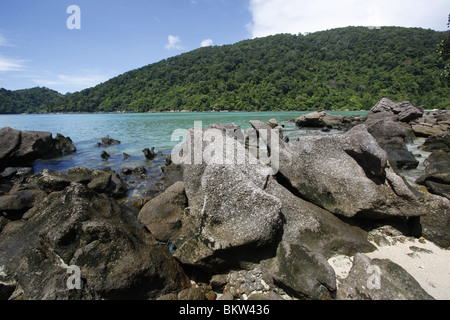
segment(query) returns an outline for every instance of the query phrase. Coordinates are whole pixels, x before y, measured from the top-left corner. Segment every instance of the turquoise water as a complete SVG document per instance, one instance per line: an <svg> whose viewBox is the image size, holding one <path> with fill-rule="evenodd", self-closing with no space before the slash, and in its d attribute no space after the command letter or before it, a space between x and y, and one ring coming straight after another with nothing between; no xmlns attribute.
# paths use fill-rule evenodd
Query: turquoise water
<svg viewBox="0 0 450 320"><path fill-rule="evenodd" d="M133 168L139 166L143 166L148 170L147 175L157 180L162 176L161 167L165 162L164 157L158 157L153 161L147 161L142 153L142 149L155 147L155 151L161 151L165 154L169 154L172 148L180 142L176 140L171 142L172 133L177 129L188 129L194 126L194 121L202 121L203 126L215 123L234 123L240 126L244 130L250 127L249 120L260 120L266 122L272 118L276 118L280 124L285 126L285 135L291 138L306 134L319 134L320 130L298 130L293 122L288 121L308 112L232 112L222 113L212 112L210 113L153 113L133 114L129 113L101 114L64 114L0 115L0 128L7 126L19 130L45 131L50 132L55 136L60 133L71 138L77 149L76 153L55 159L36 161L34 167L36 173L45 168L63 172L72 167L81 166L91 169L109 167L118 173L124 168ZM101 138L109 135L113 139L121 140L121 144L108 147L97 147L96 143L101 141ZM368 112L363 111L359 112L329 112L334 114L351 115L364 115ZM107 161L102 160L100 156L103 150L112 155ZM123 160L123 152L132 155L127 160Z"/></svg>

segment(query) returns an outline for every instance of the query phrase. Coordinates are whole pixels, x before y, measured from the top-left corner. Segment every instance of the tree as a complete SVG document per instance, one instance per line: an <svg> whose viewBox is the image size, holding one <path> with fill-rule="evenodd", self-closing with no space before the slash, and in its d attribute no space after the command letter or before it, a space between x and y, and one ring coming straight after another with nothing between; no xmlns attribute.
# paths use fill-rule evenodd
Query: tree
<svg viewBox="0 0 450 320"><path fill-rule="evenodd" d="M438 45L437 50L438 53L442 62L444 63L444 67L442 72L441 73L441 78L444 84L448 86L450 85L450 34L446 39L442 40L440 44ZM450 27L450 15L449 13L447 26Z"/></svg>

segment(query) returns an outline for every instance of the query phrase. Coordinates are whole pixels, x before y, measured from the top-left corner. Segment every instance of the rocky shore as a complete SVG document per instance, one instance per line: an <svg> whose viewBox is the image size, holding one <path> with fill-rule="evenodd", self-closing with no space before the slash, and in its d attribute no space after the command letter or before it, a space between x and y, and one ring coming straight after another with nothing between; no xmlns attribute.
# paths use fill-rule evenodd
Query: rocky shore
<svg viewBox="0 0 450 320"><path fill-rule="evenodd" d="M3 127L0 132L0 299L133 299L186 300L326 300L395 299L407 300L450 299L450 273L446 269L450 262L450 111L425 112L407 102L395 103L385 98L375 105L365 118L331 116L324 112L315 112L295 119L296 126L339 129L342 133L323 136L308 136L287 143L275 119L268 122L250 121L252 128L244 132L234 124L215 124L202 129L191 128L180 150L168 157L164 169L164 192L138 206L130 206L121 200L129 188L121 173L106 170L77 167L62 173L45 170L34 174L30 163L36 159L76 152L71 140L60 135L53 139L50 133L26 132ZM427 138L422 148L431 154L424 162L425 167L414 188L402 176L401 171L416 168L419 162L407 146L417 137ZM254 146L250 143L252 136L264 142ZM193 149L211 157L199 159ZM121 142L106 139L98 146ZM69 271L74 268L79 271L78 279Z"/></svg>

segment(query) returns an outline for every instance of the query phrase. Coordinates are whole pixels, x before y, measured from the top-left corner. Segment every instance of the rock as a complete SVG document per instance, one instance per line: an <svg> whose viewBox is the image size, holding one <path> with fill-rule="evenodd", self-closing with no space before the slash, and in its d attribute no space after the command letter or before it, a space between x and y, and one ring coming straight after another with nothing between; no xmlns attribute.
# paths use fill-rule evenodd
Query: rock
<svg viewBox="0 0 450 320"><path fill-rule="evenodd" d="M387 153L388 159L397 167L401 169L413 169L417 167L419 163L408 149L406 145L407 128L398 121L398 117L394 116L385 116L385 113L377 113L373 115L369 115L365 123L367 130L376 140L382 149L384 149Z"/></svg>
<svg viewBox="0 0 450 320"><path fill-rule="evenodd" d="M109 154L105 151L103 151L101 155L101 158L105 160L108 160L110 156L110 154Z"/></svg>
<svg viewBox="0 0 450 320"><path fill-rule="evenodd" d="M264 293L268 293L278 289L275 285L272 277L266 268L260 266L256 266L248 270L238 270L230 271L228 275L226 275L226 283L222 290L224 294L230 293L234 298L238 299L243 297L248 296L255 292Z"/></svg>
<svg viewBox="0 0 450 320"><path fill-rule="evenodd" d="M47 154L51 152L54 145L52 134L48 132L28 131L19 131L6 127L1 129L0 130L0 141L2 146L0 149L0 168L4 168L10 165L19 166L33 161L37 159L42 158Z"/></svg>
<svg viewBox="0 0 450 320"><path fill-rule="evenodd" d="M103 194L98 194L81 184L73 183L61 192L54 192L33 207L28 213L29 219L18 227L0 234L0 263L8 279L12 279L23 287L23 299L154 299L164 294L179 291L190 286L189 280L165 246L156 245L154 240L137 221L133 212ZM66 284L68 277L68 265L79 266L81 275L81 290L68 290Z"/></svg>
<svg viewBox="0 0 450 320"><path fill-rule="evenodd" d="M136 167L132 170L132 174L139 176L144 175L146 174L147 170L146 168L142 166L137 166L139 167Z"/></svg>
<svg viewBox="0 0 450 320"><path fill-rule="evenodd" d="M430 192L446 197L450 200L450 153L445 152L440 150L432 153L430 155L424 162L425 169L423 173L416 181L416 183L425 185L429 188Z"/></svg>
<svg viewBox="0 0 450 320"><path fill-rule="evenodd" d="M21 218L23 214L34 206L40 200L48 194L44 191L38 190L20 190L6 195L0 196L0 212L6 213L6 217L10 220L16 220Z"/></svg>
<svg viewBox="0 0 450 320"><path fill-rule="evenodd" d="M450 199L430 194L424 201L423 206L426 206L428 211L425 216L420 217L419 230L421 235L427 239L444 248L450 247Z"/></svg>
<svg viewBox="0 0 450 320"><path fill-rule="evenodd" d="M450 130L450 110L441 110L425 113L422 117L411 122L412 128L416 136L423 137L427 137L436 134L447 132Z"/></svg>
<svg viewBox="0 0 450 320"><path fill-rule="evenodd" d="M36 188L44 191L49 193L56 191L60 191L64 189L70 185L71 181L69 177L65 174L50 170L45 169L40 172L32 176L27 179L27 183Z"/></svg>
<svg viewBox="0 0 450 320"><path fill-rule="evenodd" d="M183 290L178 293L177 299L180 300L193 300L191 301L200 300L207 300L205 294L201 288L195 288L191 287Z"/></svg>
<svg viewBox="0 0 450 320"><path fill-rule="evenodd" d="M405 101L398 103L393 103L389 98L384 98L378 102L371 110L369 116L372 114L383 113L387 115L396 115L399 121L406 123L419 118L423 115L423 107L414 107L409 101Z"/></svg>
<svg viewBox="0 0 450 320"><path fill-rule="evenodd" d="M123 153L123 160L126 160L132 156L124 152Z"/></svg>
<svg viewBox="0 0 450 320"><path fill-rule="evenodd" d="M32 161L42 157L52 150L53 145L53 141L51 133L47 132L27 131L21 131L21 140L19 148L14 152L13 156L17 161L22 162Z"/></svg>
<svg viewBox="0 0 450 320"><path fill-rule="evenodd" d="M0 178L4 178L10 180L19 180L27 177L33 174L35 172L34 171L33 167L6 167L0 175Z"/></svg>
<svg viewBox="0 0 450 320"><path fill-rule="evenodd" d="M334 115L327 113L323 111L316 111L299 117L294 120L298 127L303 127L324 128L321 130L326 131L332 128L342 130L347 130L361 122L359 118L352 117L339 115Z"/></svg>
<svg viewBox="0 0 450 320"><path fill-rule="evenodd" d="M70 137L66 137L59 133L58 132L56 136L53 140L53 147L51 151L47 154L46 153L45 158L51 158L64 155L75 153L77 150L72 141Z"/></svg>
<svg viewBox="0 0 450 320"><path fill-rule="evenodd" d="M341 280L337 292L337 300L364 300L368 299L373 300L434 300L420 285L415 279L400 266L387 259L371 259L362 254L355 254L353 261L353 265L347 278Z"/></svg>
<svg viewBox="0 0 450 320"><path fill-rule="evenodd" d="M391 109L394 114L396 114L401 122L409 122L416 119L420 118L423 114L423 106L415 107L408 101L404 101L394 105Z"/></svg>
<svg viewBox="0 0 450 320"><path fill-rule="evenodd" d="M392 108L395 104L393 101L388 98L382 98L370 111L370 113L378 113L382 112L391 113L392 109Z"/></svg>
<svg viewBox="0 0 450 320"><path fill-rule="evenodd" d="M19 131L7 127L0 129L0 170L8 166L21 166L29 163L37 159L46 158L50 158L75 152L77 150L69 137L65 137L59 134L53 140L51 132L25 131Z"/></svg>
<svg viewBox="0 0 450 320"><path fill-rule="evenodd" d="M21 132L8 127L3 127L5 128L0 129L0 158L1 162L2 162L9 158L13 153L20 146L21 138Z"/></svg>
<svg viewBox="0 0 450 320"><path fill-rule="evenodd" d="M183 169L180 165L172 163L169 163L171 164L162 167L161 169L163 173L164 174L163 179L165 186L165 187L169 187L175 183L179 181L183 181Z"/></svg>
<svg viewBox="0 0 450 320"><path fill-rule="evenodd" d="M183 263L197 266L207 270L218 270L234 266L238 266L246 261L253 259L255 255L267 254L267 247L271 246L281 228L280 201L263 190L268 177L268 168L247 152L242 144L233 140L234 146L234 154L244 157L242 163L238 163L237 157L231 160L229 165L204 161L194 163L194 153L191 152L199 139L203 139L203 134L216 134L216 139L209 140L209 144L200 145L199 152L208 155L208 150L225 150L227 136L234 136L239 129L243 141L242 132L238 126L217 124L203 129L190 129L185 142L179 152L183 152L183 179L185 186L185 190L189 205L189 210L183 222L182 239L175 243L176 247L175 256ZM215 153L216 160L220 160L220 153ZM172 162L177 163L176 157L172 156Z"/></svg>
<svg viewBox="0 0 450 320"><path fill-rule="evenodd" d="M349 217L355 216L376 219L385 218L389 216L419 216L425 214L426 210L421 207L416 195L410 190L401 177L396 174L388 165L386 152L380 148L373 136L368 133L364 125L359 125L344 134L334 135L305 137L289 144L279 141L279 175L291 189L299 196L333 213ZM279 139L275 134L274 138L261 136L267 145L271 145L270 139ZM260 130L265 124L251 121L256 130Z"/></svg>
<svg viewBox="0 0 450 320"><path fill-rule="evenodd" d="M325 126L323 120L326 114L324 111L314 111L316 112L309 113L301 116L295 119L295 122L298 127L321 127Z"/></svg>
<svg viewBox="0 0 450 320"><path fill-rule="evenodd" d="M377 249L367 240L368 236L367 232L355 226L352 226L342 221L334 215L327 211L294 195L287 189L278 183L274 179L270 179L265 190L268 193L278 198L281 202L281 213L284 219L283 233L282 240L288 243L300 245L307 248L311 251L322 255L327 259L337 254L352 255L358 252L370 252Z"/></svg>
<svg viewBox="0 0 450 320"><path fill-rule="evenodd" d="M270 127L274 128L278 126L278 121L275 119L270 119L267 123Z"/></svg>
<svg viewBox="0 0 450 320"><path fill-rule="evenodd" d="M102 141L97 143L97 147L103 147L115 145L122 143L118 140L113 139L108 136L101 138Z"/></svg>
<svg viewBox="0 0 450 320"><path fill-rule="evenodd" d="M154 237L161 242L174 243L180 237L184 210L187 206L187 200L184 189L184 183L180 181L170 187L160 195L146 203L139 213L138 218L147 228Z"/></svg>
<svg viewBox="0 0 450 320"><path fill-rule="evenodd" d="M86 185L93 190L99 193L103 193L118 198L124 196L128 190L127 182L123 180L114 172L109 172L98 169L91 171L82 167L76 167L68 170L67 174L62 173L45 169L39 173L28 178L27 183L32 187L48 192L61 191L71 184L72 182L85 184Z"/></svg>
<svg viewBox="0 0 450 320"><path fill-rule="evenodd" d="M143 150L142 151L144 154L147 160L153 160L155 157L154 147L153 146L151 150L150 150L147 148L146 148Z"/></svg>
<svg viewBox="0 0 450 320"><path fill-rule="evenodd" d="M234 296L230 293L229 294L228 292L224 294L217 299L217 300L224 301L232 301L234 300Z"/></svg>
<svg viewBox="0 0 450 320"><path fill-rule="evenodd" d="M211 277L210 284L211 288L216 291L223 292L223 290L228 281L228 276L225 274L216 274Z"/></svg>
<svg viewBox="0 0 450 320"><path fill-rule="evenodd" d="M92 170L91 181L86 185L90 188L99 193L104 193L113 197L119 198L125 195L128 190L127 183L119 177L116 173L112 172L108 172L101 170L97 169L93 171Z"/></svg>
<svg viewBox="0 0 450 320"><path fill-rule="evenodd" d="M446 131L448 132L440 132L436 134L429 136L420 148L421 149L430 152L441 150L441 151L450 152L450 132Z"/></svg>
<svg viewBox="0 0 450 320"><path fill-rule="evenodd" d="M237 266L251 258L256 254L260 254L264 252L263 248L271 245L281 227L280 206L279 200L265 192L256 184L252 182L250 177L239 167L235 165L207 166L201 178L201 183L194 196L191 186L185 188L190 206L190 216L191 222L183 223L183 228L188 229L182 233L190 235L176 244L177 248L174 255L183 263L196 265L205 269L213 268L217 270ZM204 202L199 211L190 203L200 192ZM186 187L190 176L185 172L185 185Z"/></svg>
<svg viewBox="0 0 450 320"><path fill-rule="evenodd" d="M336 289L336 280L334 271L323 256L319 255L300 245L289 244L285 242L280 242L276 257L272 263L271 267L271 271L275 280L288 292L301 299L318 300L330 299L334 296Z"/></svg>
<svg viewBox="0 0 450 320"><path fill-rule="evenodd" d="M170 294L166 294L162 295L155 300L164 301L173 301L178 300L178 296L177 293L168 293Z"/></svg>

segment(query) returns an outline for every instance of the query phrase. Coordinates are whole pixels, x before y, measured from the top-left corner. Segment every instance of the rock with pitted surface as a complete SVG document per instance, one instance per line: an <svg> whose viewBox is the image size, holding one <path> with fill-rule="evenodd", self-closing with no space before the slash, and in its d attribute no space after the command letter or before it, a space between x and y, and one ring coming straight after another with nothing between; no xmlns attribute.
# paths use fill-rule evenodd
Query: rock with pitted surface
<svg viewBox="0 0 450 320"><path fill-rule="evenodd" d="M158 245L155 240L136 219L134 212L103 194L99 194L81 184L73 183L60 192L54 192L34 206L27 214L27 221L23 220L13 228L9 224L0 235L0 263L1 269L0 282L12 284L23 291L23 299L154 299L158 296L190 287L189 280L179 265L172 257L167 247ZM80 271L80 290L71 290L67 287L69 266L77 266Z"/></svg>

